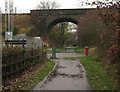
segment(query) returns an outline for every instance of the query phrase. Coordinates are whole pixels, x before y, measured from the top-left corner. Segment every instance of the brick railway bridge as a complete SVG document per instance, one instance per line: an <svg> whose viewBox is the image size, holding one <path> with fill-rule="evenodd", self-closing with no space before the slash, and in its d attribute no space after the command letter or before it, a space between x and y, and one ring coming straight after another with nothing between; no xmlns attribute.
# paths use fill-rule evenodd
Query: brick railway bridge
<svg viewBox="0 0 120 92"><path fill-rule="evenodd" d="M88 8L86 9L57 9L41 10L31 10L31 13L30 13L32 24L34 24L36 29L34 30L40 30L41 32L46 31L50 31L54 26L55 25L61 22L71 22L77 24L78 24L81 18L85 15L87 11L94 10L94 8Z"/></svg>
<svg viewBox="0 0 120 92"><path fill-rule="evenodd" d="M61 22L71 22L75 24L78 24L80 20L83 16L85 16L88 11L95 10L95 8L86 8L84 9L51 9L47 10L49 9L43 10L31 10L31 12L30 13L14 14L15 15L21 15L19 16L25 15L30 16L31 21L30 19L32 25L34 25L34 28L31 30L35 31L36 36L39 36L41 32L45 32L45 33L50 31L55 25ZM3 15L3 19L5 19L4 17L4 13ZM3 21L4 23L4 20Z"/></svg>

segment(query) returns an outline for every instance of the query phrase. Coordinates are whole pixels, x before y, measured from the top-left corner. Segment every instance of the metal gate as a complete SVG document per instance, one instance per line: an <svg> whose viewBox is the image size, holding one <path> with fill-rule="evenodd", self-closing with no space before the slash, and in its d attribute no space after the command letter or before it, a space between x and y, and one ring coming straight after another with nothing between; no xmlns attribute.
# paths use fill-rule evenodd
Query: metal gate
<svg viewBox="0 0 120 92"><path fill-rule="evenodd" d="M56 58L56 53L84 53L85 52L84 48L54 48L54 58Z"/></svg>

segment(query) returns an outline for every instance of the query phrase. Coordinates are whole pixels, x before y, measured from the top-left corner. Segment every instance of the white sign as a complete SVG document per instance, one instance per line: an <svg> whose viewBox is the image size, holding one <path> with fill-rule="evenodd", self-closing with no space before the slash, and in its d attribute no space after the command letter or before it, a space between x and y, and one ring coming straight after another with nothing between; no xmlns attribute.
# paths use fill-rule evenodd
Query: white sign
<svg viewBox="0 0 120 92"><path fill-rule="evenodd" d="M12 40L13 32L5 32L5 40Z"/></svg>

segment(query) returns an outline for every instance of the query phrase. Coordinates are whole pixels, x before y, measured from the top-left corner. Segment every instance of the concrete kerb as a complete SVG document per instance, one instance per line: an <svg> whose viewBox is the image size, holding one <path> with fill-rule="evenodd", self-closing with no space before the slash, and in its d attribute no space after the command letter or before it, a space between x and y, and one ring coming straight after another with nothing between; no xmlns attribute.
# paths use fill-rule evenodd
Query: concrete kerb
<svg viewBox="0 0 120 92"><path fill-rule="evenodd" d="M30 92L33 92L35 90L40 90L40 88L44 86L44 84L52 78L56 73L56 71L58 63L56 61L55 64L53 68L49 74L42 80L44 81L39 82L35 88L34 87L33 91Z"/></svg>
<svg viewBox="0 0 120 92"><path fill-rule="evenodd" d="M86 77L87 76L86 71L86 70L82 64L81 64L79 60L77 60L79 63L81 69L80 72L82 72L83 76Z"/></svg>
<svg viewBox="0 0 120 92"><path fill-rule="evenodd" d="M81 67L82 70L80 71L82 72L84 77L86 77L86 71L82 64L80 63L79 63Z"/></svg>

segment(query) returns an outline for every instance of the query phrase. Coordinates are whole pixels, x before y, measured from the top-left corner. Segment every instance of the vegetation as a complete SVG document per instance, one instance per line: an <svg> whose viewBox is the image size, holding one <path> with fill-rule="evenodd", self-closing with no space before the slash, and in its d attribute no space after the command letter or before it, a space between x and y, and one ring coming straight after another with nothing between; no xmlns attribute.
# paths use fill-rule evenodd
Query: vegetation
<svg viewBox="0 0 120 92"><path fill-rule="evenodd" d="M23 33L25 33L31 29L32 27L32 25L30 19L30 15L27 15L23 14L25 15L21 14L16 14L16 16L15 14L13 18L14 22L14 30L13 34L15 35ZM2 23L2 34L4 37L5 29L5 15L1 16L3 17L2 20L3 18Z"/></svg>
<svg viewBox="0 0 120 92"><path fill-rule="evenodd" d="M56 9L60 7L60 4L56 3L58 2L52 1L48 1L44 0L42 1L37 5L37 9Z"/></svg>
<svg viewBox="0 0 120 92"><path fill-rule="evenodd" d="M115 89L115 88L111 82L112 82L112 79L115 80L116 84L117 84L119 76L119 70L118 72L120 57L120 50L119 52L120 46L120 41L119 43L120 37L120 2L116 0L114 2L114 3L109 0L104 0L105 2L100 1L92 2L92 5L97 5L97 9L94 10L86 13L86 16L83 16L80 21L78 25L78 29L77 34L73 33L68 31L68 24L66 23L61 23L54 26L50 33L49 33L45 31L45 33L40 31L39 32L36 30L40 30L34 25L31 25L30 16L26 15L15 15L14 18L14 26L15 30L17 30L15 34L24 33L28 30L30 30L26 32L34 37L34 33L35 34L39 35L39 33L42 33L42 37L46 38L46 39L52 47L61 47L76 44L78 40L78 45L81 46L89 46L94 47L94 49L90 49L94 52L91 54L96 55L96 54L99 55L95 58L94 57L94 56L89 57L85 57L81 59L83 64L88 70L88 77L92 79L89 80L94 80L90 82L94 84L91 86L95 89L106 89L110 90L111 89ZM51 2L53 3L45 2L43 1L42 3L41 1L37 8L42 9L52 9L59 8L59 6L57 3ZM96 82L100 82L102 84L96 84ZM111 84L106 84L102 82L107 82ZM3 28L3 33L2 33L4 36L4 25ZM74 58L70 58L68 59L74 60ZM110 79L110 80L107 79L109 75ZM46 34L50 34L46 36L43 35ZM98 71L97 69L96 71L96 67L100 70ZM86 3L86 4L91 5L90 3ZM96 59L97 62L94 61L94 59ZM103 66L102 68L100 65L100 64ZM67 59L69 58L64 58ZM93 69L90 68L92 67ZM119 87L119 82L118 85ZM97 85L98 87L95 86ZM88 60L88 64L87 62Z"/></svg>
<svg viewBox="0 0 120 92"><path fill-rule="evenodd" d="M89 80L91 86L93 90L111 90L109 91L114 90L118 90L117 86L116 81L112 80L114 79L110 77L112 76L109 76L107 70L103 69L105 68L100 64L101 63L96 61L98 56L96 55L88 55L90 56L78 57L66 57L63 59L68 60L73 60L80 59L80 63L84 66L87 72L87 77ZM115 74L114 71L115 70L112 70L113 74Z"/></svg>
<svg viewBox="0 0 120 92"><path fill-rule="evenodd" d="M17 34L25 33L31 29L32 27L32 25L30 19L30 15L22 15L18 14L14 16L14 26L19 30Z"/></svg>
<svg viewBox="0 0 120 92"><path fill-rule="evenodd" d="M78 35L78 40L80 44L78 45L83 46L87 45L95 47L96 49L96 54L98 55L97 60L98 62L102 64L105 70L107 70L109 76L115 80L118 84L118 86L120 86L118 82L119 70L118 72L120 58L119 47L120 41L119 43L120 37L119 39L120 33L120 3L119 1L115 1L114 3L109 0L105 1L107 2L103 1L97 1L92 3L92 5L97 5L97 9L89 12L81 19L79 24L78 25L78 30L79 28ZM86 3L89 4L90 6L90 3Z"/></svg>
<svg viewBox="0 0 120 92"><path fill-rule="evenodd" d="M19 31L20 30L16 27L14 27L13 34L13 35L17 35Z"/></svg>
<svg viewBox="0 0 120 92"><path fill-rule="evenodd" d="M91 86L93 90L117 90L117 86L115 81L109 76L108 77L107 71L103 68L105 67L102 67L100 63L95 61L96 57L97 58L96 54L95 56L90 55L90 56L81 57L80 60L80 61L83 65L87 71L87 76L90 82Z"/></svg>
<svg viewBox="0 0 120 92"><path fill-rule="evenodd" d="M100 39L100 37L102 33L103 28L105 28L104 24L102 23L98 15L95 10L93 11L91 11L87 12L87 13L80 21L78 25L78 32L77 30L78 40L79 46L90 46L88 47L92 46L95 46L99 43Z"/></svg>
<svg viewBox="0 0 120 92"><path fill-rule="evenodd" d="M39 64L35 67L37 67L34 71L30 72L26 72L23 76L20 77L15 80L16 79L12 80L10 80L7 82L11 84L10 85L5 87L3 85L3 89L4 91L11 90L9 91L22 90L32 90L39 82L43 80L46 75L48 75L48 73L52 70L55 63L52 61L48 61L44 62L41 66L41 64Z"/></svg>
<svg viewBox="0 0 120 92"><path fill-rule="evenodd" d="M51 31L49 36L50 42L54 47L58 47L71 46L77 43L77 35L76 37L75 32L68 32L71 30L68 28L71 28L69 24L69 22L62 22L60 23L59 23L53 27Z"/></svg>
<svg viewBox="0 0 120 92"><path fill-rule="evenodd" d="M10 85L8 81L12 79L17 78L17 76L21 76L25 71L32 71L36 65L41 64L42 64L47 60L46 55L46 54L44 51L43 53L41 49L27 49L23 48L25 49L18 47L13 47L5 48L4 46L3 50L2 61L2 71L3 75L2 73L3 86L5 86L5 89L7 85L11 86ZM8 88L7 88L8 90L10 89Z"/></svg>
<svg viewBox="0 0 120 92"><path fill-rule="evenodd" d="M61 59L59 58L55 58L51 56L50 59Z"/></svg>
<svg viewBox="0 0 120 92"><path fill-rule="evenodd" d="M66 34L65 36L66 32L64 31L68 30L66 28L68 24L64 22L59 24L55 26L54 26L50 33L50 36L49 37L51 41L51 44L55 47L62 47L63 46L66 39Z"/></svg>
<svg viewBox="0 0 120 92"><path fill-rule="evenodd" d="M76 60L78 58L74 57L64 57L65 60Z"/></svg>

